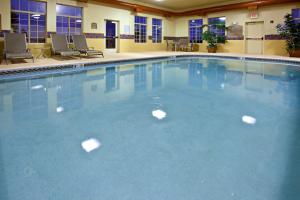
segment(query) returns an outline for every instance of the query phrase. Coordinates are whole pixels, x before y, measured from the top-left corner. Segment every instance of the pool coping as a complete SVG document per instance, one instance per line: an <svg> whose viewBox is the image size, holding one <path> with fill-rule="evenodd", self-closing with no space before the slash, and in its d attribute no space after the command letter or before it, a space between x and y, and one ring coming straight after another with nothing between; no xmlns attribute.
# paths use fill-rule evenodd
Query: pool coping
<svg viewBox="0 0 300 200"><path fill-rule="evenodd" d="M270 58L271 57L259 57L243 55L206 54L177 54L173 55L166 55L160 56L154 55L146 57L136 58L123 58L112 60L89 61L77 63L47 64L36 66L30 66L11 68L0 69L0 77L5 76L30 73L33 72L41 72L57 70L70 69L74 69L83 68L95 65L99 65L104 66L110 64L128 64L133 62L137 62L144 61L165 59L188 58L208 58L212 59L216 58L220 59L237 60L250 61L267 62L271 62L279 64L283 64L294 65L300 67L300 59L286 57L277 57L279 58L274 57Z"/></svg>

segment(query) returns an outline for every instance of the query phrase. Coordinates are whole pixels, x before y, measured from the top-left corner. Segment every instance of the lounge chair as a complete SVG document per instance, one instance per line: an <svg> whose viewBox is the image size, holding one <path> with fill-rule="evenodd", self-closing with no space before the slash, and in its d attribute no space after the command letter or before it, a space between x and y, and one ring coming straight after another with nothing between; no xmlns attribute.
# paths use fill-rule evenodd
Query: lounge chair
<svg viewBox="0 0 300 200"><path fill-rule="evenodd" d="M51 34L52 46L52 53L55 55L60 55L64 57L80 56L80 52L78 51L76 51L68 47L68 44L66 35L58 34Z"/></svg>
<svg viewBox="0 0 300 200"><path fill-rule="evenodd" d="M75 49L81 53L86 55L87 56L102 55L100 56L104 57L104 55L102 51L94 50L92 47L92 49L88 47L85 35L74 35L72 36L75 48Z"/></svg>
<svg viewBox="0 0 300 200"><path fill-rule="evenodd" d="M10 60L15 59L32 59L33 63L34 62L34 58L29 49L26 48L26 37L25 33L5 33L4 38L4 47L3 56L7 65L7 60L10 59Z"/></svg>

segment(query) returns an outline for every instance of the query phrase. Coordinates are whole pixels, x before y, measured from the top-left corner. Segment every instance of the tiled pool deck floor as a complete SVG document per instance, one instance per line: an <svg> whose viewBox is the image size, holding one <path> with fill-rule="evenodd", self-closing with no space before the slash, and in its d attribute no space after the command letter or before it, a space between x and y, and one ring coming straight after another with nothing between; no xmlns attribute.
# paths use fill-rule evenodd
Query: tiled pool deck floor
<svg viewBox="0 0 300 200"><path fill-rule="evenodd" d="M164 51L162 52L151 52L129 53L105 53L105 58L100 57L94 57L86 58L82 57L81 59L77 58L65 59L57 57L55 58L36 59L34 63L30 60L20 62L16 62L12 64L9 62L8 66L3 60L0 66L0 72L3 71L17 70L26 69L46 67L81 64L96 63L104 63L117 61L134 60L152 58L166 57L170 56L189 55L213 56L236 57L245 57L252 58L267 59L285 61L300 62L300 58L294 58L278 56L260 55L237 54L231 53L218 53L214 54L194 52L193 53L189 52L170 52Z"/></svg>

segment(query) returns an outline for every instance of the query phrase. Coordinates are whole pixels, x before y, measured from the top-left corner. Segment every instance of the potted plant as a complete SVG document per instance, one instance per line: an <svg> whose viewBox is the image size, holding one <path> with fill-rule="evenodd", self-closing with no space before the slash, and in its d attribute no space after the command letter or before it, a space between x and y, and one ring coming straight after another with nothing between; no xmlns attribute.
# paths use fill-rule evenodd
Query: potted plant
<svg viewBox="0 0 300 200"><path fill-rule="evenodd" d="M207 30L203 32L202 39L208 43L207 48L207 49L209 53L216 53L217 51L218 45L219 43L223 43L223 45L226 41L226 37L225 36L221 36L212 31L211 32L210 26L212 25L204 25L202 26L207 28ZM216 30L220 31L224 31L226 30L225 23L220 23L222 24L215 24L215 26Z"/></svg>
<svg viewBox="0 0 300 200"><path fill-rule="evenodd" d="M284 16L285 19L284 24L278 24L276 28L280 36L286 40L286 48L291 58L292 57L300 57L300 23L296 23L296 22L290 13Z"/></svg>

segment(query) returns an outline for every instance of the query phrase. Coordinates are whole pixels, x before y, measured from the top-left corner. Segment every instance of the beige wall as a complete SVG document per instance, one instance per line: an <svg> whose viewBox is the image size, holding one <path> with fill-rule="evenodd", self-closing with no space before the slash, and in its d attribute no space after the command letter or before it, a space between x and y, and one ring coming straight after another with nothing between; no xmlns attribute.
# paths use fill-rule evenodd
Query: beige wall
<svg viewBox="0 0 300 200"><path fill-rule="evenodd" d="M1 18L2 30L6 30L10 29L10 0L0 0L0 10Z"/></svg>
<svg viewBox="0 0 300 200"><path fill-rule="evenodd" d="M283 4L274 6L263 7L259 8L259 19L250 19L248 15L248 9L227 11L209 14L206 16L183 17L175 19L176 37L186 37L189 35L188 30L188 21L192 19L203 19L203 23L206 24L208 19L212 17L226 17L226 27L234 24L242 25L244 28L243 32L245 33L245 26L246 22L259 21L264 21L265 25L264 29L265 35L277 34L276 25L284 22L284 15L291 12L291 9L300 7L300 3ZM285 42L281 40L265 40L264 43L264 54L275 55L287 55L285 48ZM220 45L218 51L222 52L245 53L245 44L244 40L230 40L224 45ZM199 45L199 52L206 52L206 44L204 43ZM271 20L275 23L270 23Z"/></svg>
<svg viewBox="0 0 300 200"><path fill-rule="evenodd" d="M292 4L283 4L276 6L272 6L259 8L259 19L251 20L248 16L248 11L247 9L222 12L209 14L206 16L182 17L178 18L165 18L165 17L148 14L139 13L138 15L140 15L148 17L148 26L147 33L150 37L152 33L151 19L155 17L163 19L163 36L188 37L188 21L191 19L197 19L202 18L206 24L209 17L217 17L226 16L226 25L229 26L234 23L245 27L245 23L251 21L265 21L265 34L276 34L276 25L283 22L283 16L291 11L292 8L300 7L300 3L294 3ZM56 32L56 13L55 9L56 3L78 6L83 7L83 33L105 33L105 19L115 20L119 21L119 34L134 34L134 16L135 14L128 10L109 7L99 3L91 1L87 4L78 2L73 0L45 0L47 3L47 32ZM154 44L147 36L148 41L144 44L137 44L131 39L120 39L120 52L151 51L156 51L165 50L166 46L165 42L158 44ZM278 40L268 40L264 42L264 54L287 55L284 41ZM225 52L244 53L245 45L244 40L229 40L226 44L219 47L219 52ZM0 0L0 13L2 16L2 30L10 30L10 0ZM104 39L88 39L88 44L103 51L105 42ZM206 52L206 44L203 43L199 45L199 52ZM91 25L94 21L98 24L98 29L95 30L91 29ZM124 29L125 25L130 27L130 32L126 33ZM34 47L43 45L45 44L31 44L30 47ZM275 23L269 23L272 19Z"/></svg>
<svg viewBox="0 0 300 200"><path fill-rule="evenodd" d="M55 7L57 3L62 4L77 6L83 7L83 33L105 33L105 21L106 19L119 21L119 33L121 34L134 35L134 19L135 13L128 10L121 9L109 7L99 3L91 1L87 4L78 2L73 0L45 0L47 3L47 32L56 32L56 7ZM153 43L147 38L147 43L143 44L136 43L131 39L121 39L119 44L120 44L119 52L146 51L156 51L165 50L166 46L165 42L158 44ZM139 13L138 15L142 16L146 16L148 21L147 33L148 37L152 35L152 18L158 18L163 20L163 36L175 36L175 20L172 18L167 18L160 16ZM0 0L0 13L2 16L2 30L11 30L10 21L10 0ZM88 44L100 50L104 50L105 46L105 42L104 39L88 39ZM29 46L32 50L34 54L38 54L38 50L33 49L39 46L49 46L49 44L29 44ZM97 23L98 27L97 29L91 29L91 23L95 23L93 22ZM125 26L130 26L130 33L125 32ZM49 39L46 41L51 42Z"/></svg>

